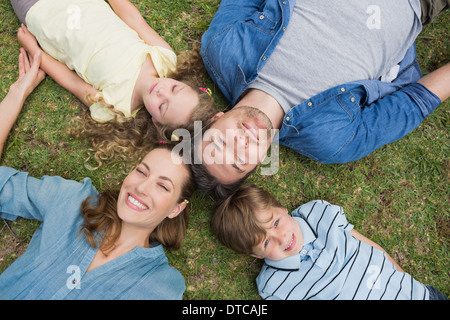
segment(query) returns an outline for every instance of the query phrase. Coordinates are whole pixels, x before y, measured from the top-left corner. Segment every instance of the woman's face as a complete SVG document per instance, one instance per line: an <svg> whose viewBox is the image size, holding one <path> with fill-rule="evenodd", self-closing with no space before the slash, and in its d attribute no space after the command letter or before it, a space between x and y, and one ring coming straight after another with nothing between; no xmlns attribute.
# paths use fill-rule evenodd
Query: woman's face
<svg viewBox="0 0 450 320"><path fill-rule="evenodd" d="M170 125L175 127L184 125L188 122L194 109L199 104L199 95L192 87L182 82L169 78L157 78L154 82L150 83L147 95L143 98L145 107L152 117L153 121L160 124Z"/></svg>
<svg viewBox="0 0 450 320"><path fill-rule="evenodd" d="M144 228L154 228L163 220L167 217L172 218L176 217L186 206L185 201L178 202L183 184L189 177L189 173L186 165L182 163L181 158L177 155L173 155L173 157L177 157L176 162L172 161L172 154L169 150L159 148L153 150L146 155L142 161L124 180L121 188L118 200L118 214L124 223Z"/></svg>

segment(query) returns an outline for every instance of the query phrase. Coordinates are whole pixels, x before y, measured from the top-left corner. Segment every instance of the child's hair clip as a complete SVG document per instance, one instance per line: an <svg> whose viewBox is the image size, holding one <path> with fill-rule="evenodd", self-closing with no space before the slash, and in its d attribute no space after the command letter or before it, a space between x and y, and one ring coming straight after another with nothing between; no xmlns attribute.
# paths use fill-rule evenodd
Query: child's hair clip
<svg viewBox="0 0 450 320"><path fill-rule="evenodd" d="M208 95L212 96L212 93L211 89L207 88L199 87L199 89L206 92L207 94L208 92Z"/></svg>
<svg viewBox="0 0 450 320"><path fill-rule="evenodd" d="M162 142L160 139L159 144L167 144L167 142L163 141Z"/></svg>
<svg viewBox="0 0 450 320"><path fill-rule="evenodd" d="M187 204L189 204L189 200L186 199L183 201Z"/></svg>
<svg viewBox="0 0 450 320"><path fill-rule="evenodd" d="M171 141L178 141L176 142L181 141L183 140L181 139L177 136L174 134L172 134L171 137Z"/></svg>

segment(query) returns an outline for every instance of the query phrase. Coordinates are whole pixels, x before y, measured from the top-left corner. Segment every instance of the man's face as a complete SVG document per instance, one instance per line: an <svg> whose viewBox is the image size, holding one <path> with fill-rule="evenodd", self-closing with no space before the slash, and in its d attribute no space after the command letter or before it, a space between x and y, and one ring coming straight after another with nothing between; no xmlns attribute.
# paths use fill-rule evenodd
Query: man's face
<svg viewBox="0 0 450 320"><path fill-rule="evenodd" d="M203 136L202 147L202 160L209 173L215 177L222 183L226 184L235 182L242 178L254 169L264 159L271 142L271 134L272 124L266 114L255 108L246 106L236 107L220 116L206 132Z"/></svg>

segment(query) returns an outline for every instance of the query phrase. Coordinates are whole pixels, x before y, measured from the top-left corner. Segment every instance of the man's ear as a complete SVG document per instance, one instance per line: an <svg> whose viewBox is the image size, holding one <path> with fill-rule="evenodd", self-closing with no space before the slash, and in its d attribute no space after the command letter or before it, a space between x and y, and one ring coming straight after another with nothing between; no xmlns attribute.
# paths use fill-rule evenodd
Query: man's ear
<svg viewBox="0 0 450 320"><path fill-rule="evenodd" d="M211 121L215 121L219 118L224 115L224 112L219 112L215 114L211 119Z"/></svg>
<svg viewBox="0 0 450 320"><path fill-rule="evenodd" d="M172 219L176 217L186 208L187 204L187 202L185 201L183 201L177 205L174 209L168 216L168 218Z"/></svg>

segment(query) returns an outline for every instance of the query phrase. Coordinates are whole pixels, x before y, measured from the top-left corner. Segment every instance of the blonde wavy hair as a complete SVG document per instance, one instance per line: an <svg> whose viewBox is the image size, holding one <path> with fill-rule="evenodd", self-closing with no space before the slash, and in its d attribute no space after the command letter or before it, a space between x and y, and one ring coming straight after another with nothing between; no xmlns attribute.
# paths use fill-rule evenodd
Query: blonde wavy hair
<svg viewBox="0 0 450 320"><path fill-rule="evenodd" d="M113 106L107 106L117 114L116 120L105 123L100 123L92 119L88 111L84 111L80 116L74 118L69 129L69 133L77 138L87 137L92 147L92 152L97 166L85 164L89 169L94 170L98 168L107 160L120 160L130 164L134 164L149 152L152 144L159 141L170 141L172 132L181 126L174 127L167 125L161 125L155 126L152 121L151 116L145 108L140 109L134 118L124 118L120 112L113 110ZM200 88L201 84L205 83L207 74L199 53L200 45L194 44L193 48L182 52L178 55L176 71L168 76L192 87L199 94L199 103L192 112L189 122L180 127L188 130L192 134L194 130L194 121L206 122L218 111L211 95ZM99 100L89 99L94 103Z"/></svg>

